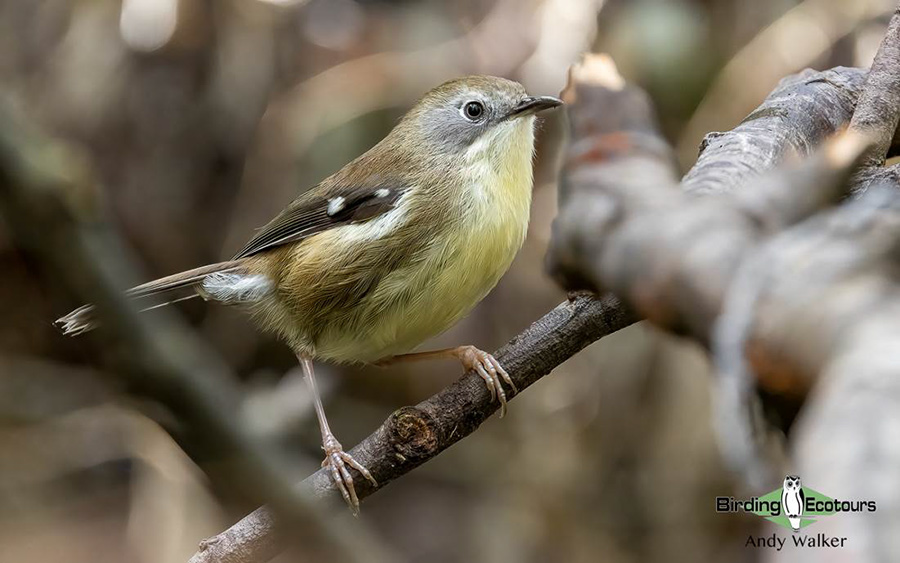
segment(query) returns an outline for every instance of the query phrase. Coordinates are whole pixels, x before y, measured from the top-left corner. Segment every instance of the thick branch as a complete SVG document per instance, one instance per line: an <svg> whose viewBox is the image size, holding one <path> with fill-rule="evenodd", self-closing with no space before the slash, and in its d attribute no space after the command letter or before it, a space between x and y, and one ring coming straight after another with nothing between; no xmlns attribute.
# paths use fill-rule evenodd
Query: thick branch
<svg viewBox="0 0 900 563"><path fill-rule="evenodd" d="M808 70L785 78L760 106L749 115L733 130L724 133L710 132L704 139L698 161L685 177L683 186L686 192L693 194L719 193L731 191L763 172L780 165L788 155L807 156L828 137L846 125L850 120L867 73L863 69L839 67L822 72Z"/></svg>
<svg viewBox="0 0 900 563"><path fill-rule="evenodd" d="M554 272L569 288L614 292L633 306L638 314L673 332L689 334L707 344L725 294L744 255L754 247L765 230L799 220L837 199L844 190L850 166L866 143L858 136L813 160L806 161L801 169L760 178L792 148L806 156L816 144L848 122L854 102L842 84L862 78L859 70L837 69L820 73L803 72L798 78L787 79L741 126L707 144L699 161L681 184L688 196L675 188L669 156L648 110L633 111L642 106L626 99L631 88L610 88L592 79L587 71L573 74L575 96L567 111L574 124L568 158L562 176L560 213L555 223L550 260ZM693 194L723 194L734 192L731 197L693 198ZM604 115L629 115L611 123ZM749 177L757 177L756 182L748 186Z"/></svg>
<svg viewBox="0 0 900 563"><path fill-rule="evenodd" d="M759 249L735 285L733 303L745 302L742 308L726 313L743 326L743 337L721 341L719 371L734 369L722 358L749 362L760 382L788 397L803 397L812 383L816 383L791 434L795 452L793 470L798 471L809 486L847 500L874 500L878 512L839 515L821 520L821 531L830 536L852 536L852 545L844 554L847 561L895 561L900 555L900 542L892 531L900 520L900 500L895 493L900 450L895 430L900 426L900 383L896 350L900 347L900 285L896 283L897 241L900 236L900 207L894 193L873 189L860 200L819 215L780 234ZM793 560L816 561L815 554L796 553ZM745 287L743 297L735 293Z"/></svg>
<svg viewBox="0 0 900 563"><path fill-rule="evenodd" d="M900 291L896 276L900 233L900 206L896 197L897 169L876 167L861 175L869 183L860 200L817 217L779 235L757 252L752 269L746 268L739 282L756 296L743 312L744 338L728 343L719 357L744 358L759 375L777 384L786 394L807 388L812 380L817 383L792 434L797 470L820 491L839 491L843 498L874 501L878 511L822 520L822 531L830 536L853 536L853 546L841 554L848 561L898 560L900 543L893 532L900 520L896 471L900 458L895 432L900 424L900 390L896 349L900 346ZM900 114L900 11L893 16L850 128L873 133L875 142L866 155L870 164L881 164ZM798 555L801 561L814 561L815 555L804 551ZM878 185L886 181L892 190Z"/></svg>
<svg viewBox="0 0 900 563"><path fill-rule="evenodd" d="M554 257L565 279L586 282L589 288L613 291L638 312L666 329L687 333L708 346L720 314L735 322L734 336L715 344L734 346L731 355L749 361L757 383L775 393L805 396L814 383L826 385L826 396L811 395L823 403L803 431L804 475L814 475L845 498L879 500L879 520L867 527L860 550L849 559L896 559L900 545L888 531L900 518L894 474L900 453L893 435L880 430L899 424L896 356L900 289L896 280L900 208L893 194L872 193L857 202L808 218L839 200L849 186L851 173L873 144L855 128L817 147L849 121L853 105L843 80L859 71L838 69L786 81L740 128L740 134L714 138L683 184L687 192L720 195L699 200L665 188L665 174L655 176L663 187L629 179L626 191L609 171L624 170L635 154L586 153L580 148L612 138L614 132L597 127L576 127L564 175L566 184L559 220L568 223L555 226ZM894 134L891 115L897 107L889 109L875 144L885 150ZM800 164L763 174L793 151L803 158ZM852 525L846 518L829 521L842 536ZM569 114L576 119L591 109L572 107ZM888 72L900 77L900 62ZM636 132L625 130L621 135L630 139ZM616 112L616 106L593 110ZM582 82L581 88L603 87ZM578 90L577 100L589 99Z"/></svg>
<svg viewBox="0 0 900 563"><path fill-rule="evenodd" d="M589 61L572 78L573 103L567 109L574 122L568 160L562 174L561 211L555 223L551 257L558 278L570 286L610 291L620 296L642 316L670 331L687 334L709 347L731 287L746 258L752 255L765 236L795 223L839 200L846 190L852 169L870 143L858 133L844 133L796 167L773 170L751 182L737 173L732 180L741 184L722 184L721 171L745 166L744 157L753 165L765 167L777 163L776 145L787 151L786 139L807 138L841 127L841 115L849 119L849 107L832 106L817 98L782 91L770 97L757 113L795 116L796 122L783 118L768 124L745 122L734 135L728 133L724 143L707 147L707 156L683 182L689 192L694 181L705 188L696 192L720 197L697 198L676 189L664 152L657 150L633 150L662 143L646 110L643 119L621 118L610 122L603 114L621 115L641 106L625 100L623 87L610 88L605 80L594 80L590 68L597 66ZM734 431L722 441L732 447L724 451L736 467L743 467L752 482L761 484L766 469L745 419L732 416L720 426ZM737 376L728 379L723 392L732 413L745 412L753 382ZM751 145L752 138L768 152L736 151L735 143ZM611 137L620 140L614 148L628 147L632 150L601 150ZM801 93L809 88L809 81L791 82ZM780 145L771 143L768 136L782 140Z"/></svg>
<svg viewBox="0 0 900 563"><path fill-rule="evenodd" d="M851 128L874 139L874 144L866 156L865 165L879 165L883 164L896 132L900 115L900 45L900 8L892 17L887 31L874 60L852 118Z"/></svg>

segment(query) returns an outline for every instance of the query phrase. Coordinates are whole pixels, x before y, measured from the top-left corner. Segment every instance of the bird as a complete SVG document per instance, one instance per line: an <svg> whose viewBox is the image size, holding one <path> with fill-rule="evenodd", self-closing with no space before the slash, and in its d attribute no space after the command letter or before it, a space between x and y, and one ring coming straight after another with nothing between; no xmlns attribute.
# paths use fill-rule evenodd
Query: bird
<svg viewBox="0 0 900 563"><path fill-rule="evenodd" d="M784 480L781 500L784 514L788 519L792 529L795 532L799 531L805 502L805 496L802 489L800 478L795 475L787 475Z"/></svg>
<svg viewBox="0 0 900 563"><path fill-rule="evenodd" d="M426 340L443 332L467 315L500 280L525 240L530 215L536 114L563 104L553 96L529 96L521 84L504 78L476 75L447 81L426 93L380 142L329 177L299 195L245 244L231 259L167 276L132 288L126 293L135 300L163 300L147 310L194 297L244 308L261 329L279 336L295 353L311 391L322 438L325 466L354 515L359 513L359 501L349 467L378 487L369 470L347 453L330 429L316 381L313 362L386 365L407 361L454 358L481 377L504 414L508 403L504 384L516 393L514 382L496 358L471 344L427 352L410 352ZM65 334L77 335L97 327L101 321L89 303L55 321Z"/></svg>

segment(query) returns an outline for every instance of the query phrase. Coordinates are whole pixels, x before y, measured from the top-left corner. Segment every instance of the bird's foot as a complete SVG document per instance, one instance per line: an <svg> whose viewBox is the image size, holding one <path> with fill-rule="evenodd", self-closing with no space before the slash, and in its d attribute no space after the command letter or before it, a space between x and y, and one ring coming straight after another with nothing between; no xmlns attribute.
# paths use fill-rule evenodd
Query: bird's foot
<svg viewBox="0 0 900 563"><path fill-rule="evenodd" d="M501 407L500 412L501 419L507 412L507 397L502 384L503 381L511 388L514 393L518 394L518 389L509 375L501 365L492 355L473 346L467 345L458 347L453 350L454 354L460 361L466 370L474 370L484 381L487 386L493 400L498 399Z"/></svg>
<svg viewBox="0 0 900 563"><path fill-rule="evenodd" d="M387 357L374 363L375 365L384 366L400 362L414 361L452 357L458 359L466 370L473 370L483 379L488 388L492 400L499 399L501 408L500 417L504 416L507 409L507 396L502 384L504 382L517 394L518 390L510 376L496 359L490 354L470 345L465 345L435 351L419 352Z"/></svg>
<svg viewBox="0 0 900 563"><path fill-rule="evenodd" d="M322 467L329 467L333 481L345 500L354 516L359 516L359 500L355 490L353 478L348 470L348 466L356 470L365 478L377 487L377 482L368 470L351 456L343 450L342 446L333 435L329 434L323 439L323 448L325 452L325 458L322 463Z"/></svg>

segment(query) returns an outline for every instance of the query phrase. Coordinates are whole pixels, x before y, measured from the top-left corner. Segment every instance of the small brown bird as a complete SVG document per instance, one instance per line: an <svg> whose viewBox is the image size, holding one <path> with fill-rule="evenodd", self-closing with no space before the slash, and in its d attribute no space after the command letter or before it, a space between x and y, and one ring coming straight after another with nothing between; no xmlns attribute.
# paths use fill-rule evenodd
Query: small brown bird
<svg viewBox="0 0 900 563"><path fill-rule="evenodd" d="M524 242L530 212L535 113L562 104L556 97L528 97L520 84L497 77L473 76L447 82L427 93L379 144L300 196L255 235L233 259L165 277L131 289L128 294L136 299L164 295L166 304L196 296L246 308L262 329L277 333L296 353L310 386L323 439L326 467L355 515L359 504L348 465L378 486L369 471L346 453L329 429L313 371L313 359L342 363L379 363L452 357L481 376L505 413L506 397L502 381L515 391L511 378L493 356L473 346L408 354L410 350L458 322L495 286ZM78 334L96 327L93 306L86 305L57 320L66 334Z"/></svg>

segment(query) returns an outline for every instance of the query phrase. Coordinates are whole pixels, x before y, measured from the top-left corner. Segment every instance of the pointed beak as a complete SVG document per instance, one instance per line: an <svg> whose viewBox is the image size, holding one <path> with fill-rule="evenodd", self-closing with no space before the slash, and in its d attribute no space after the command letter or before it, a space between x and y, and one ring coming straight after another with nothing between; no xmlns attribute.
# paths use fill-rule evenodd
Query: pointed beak
<svg viewBox="0 0 900 563"><path fill-rule="evenodd" d="M508 119L518 118L534 114L541 111L557 107L563 104L561 100L557 98L549 96L543 96L533 97L529 96L522 99L510 112L507 116Z"/></svg>

